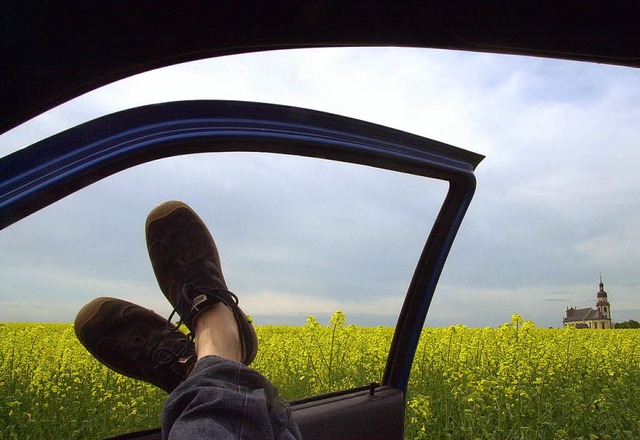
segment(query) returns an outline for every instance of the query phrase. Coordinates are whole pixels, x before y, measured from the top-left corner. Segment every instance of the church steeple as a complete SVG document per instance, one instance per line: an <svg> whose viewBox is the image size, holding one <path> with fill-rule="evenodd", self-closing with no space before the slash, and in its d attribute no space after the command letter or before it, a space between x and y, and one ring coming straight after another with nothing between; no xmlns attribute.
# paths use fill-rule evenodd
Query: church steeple
<svg viewBox="0 0 640 440"><path fill-rule="evenodd" d="M600 276L599 290L597 293L597 297L596 306L601 315L602 316L610 321L611 318L610 305L608 301L608 295L604 289L604 285L602 280L602 276Z"/></svg>

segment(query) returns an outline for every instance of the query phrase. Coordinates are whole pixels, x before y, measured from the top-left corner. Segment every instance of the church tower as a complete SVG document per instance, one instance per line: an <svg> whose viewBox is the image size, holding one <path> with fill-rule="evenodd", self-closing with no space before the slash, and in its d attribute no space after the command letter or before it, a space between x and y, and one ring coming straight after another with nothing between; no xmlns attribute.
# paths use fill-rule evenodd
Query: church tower
<svg viewBox="0 0 640 440"><path fill-rule="evenodd" d="M611 312L610 305L606 291L604 289L604 285L602 281L602 277L600 275L599 291L597 292L597 296L596 307L599 313L599 317L601 321L601 328L611 328Z"/></svg>

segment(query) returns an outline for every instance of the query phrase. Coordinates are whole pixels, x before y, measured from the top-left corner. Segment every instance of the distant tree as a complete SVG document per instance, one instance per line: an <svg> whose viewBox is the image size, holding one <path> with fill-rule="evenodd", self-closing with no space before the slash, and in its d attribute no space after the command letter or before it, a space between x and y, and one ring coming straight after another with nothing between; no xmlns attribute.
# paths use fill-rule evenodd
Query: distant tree
<svg viewBox="0 0 640 440"><path fill-rule="evenodd" d="M628 320L630 321L626 321L619 323L614 324L614 328L619 329L635 329L640 328L640 322L633 320Z"/></svg>

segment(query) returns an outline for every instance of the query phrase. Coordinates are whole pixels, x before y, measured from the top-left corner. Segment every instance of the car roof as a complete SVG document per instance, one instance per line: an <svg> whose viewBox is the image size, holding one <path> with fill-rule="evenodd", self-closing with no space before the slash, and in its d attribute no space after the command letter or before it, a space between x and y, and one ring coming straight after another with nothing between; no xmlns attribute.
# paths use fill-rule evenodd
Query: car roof
<svg viewBox="0 0 640 440"><path fill-rule="evenodd" d="M339 46L398 46L451 49L549 57L640 67L640 34L637 30L635 3L631 2L592 4L588 2L510 2L503 4L466 0L458 2L432 1L409 6L400 2L356 2L352 1L266 2L208 2L204 4L148 3L103 3L98 6L92 2L62 4L58 2L14 2L4 7L2 24L3 56L0 132L4 132L70 99L117 80L153 69L179 63L218 56L276 49Z"/></svg>

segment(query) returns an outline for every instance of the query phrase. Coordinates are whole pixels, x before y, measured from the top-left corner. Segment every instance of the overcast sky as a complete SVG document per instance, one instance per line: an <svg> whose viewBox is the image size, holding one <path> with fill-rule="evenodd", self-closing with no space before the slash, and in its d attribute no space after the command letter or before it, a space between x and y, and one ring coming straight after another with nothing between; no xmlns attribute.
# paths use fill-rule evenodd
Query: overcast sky
<svg viewBox="0 0 640 440"><path fill-rule="evenodd" d="M445 142L487 156L477 169L478 190L451 251L427 319L427 325L498 326L517 312L541 326L560 326L567 306L593 307L601 273L610 299L614 322L640 318L640 251L640 180L637 176L640 163L640 71L628 68L533 58L428 50L380 48L279 51L214 59L170 67L120 81L73 100L0 136L1 156L73 126L113 112L150 103L190 99L234 99L292 105L354 117ZM81 305L99 295L125 298L167 314L170 310L155 281L143 243L146 213L165 199L182 199L191 205L206 221L218 242L229 287L240 296L243 309L260 323L301 323L310 313L323 319L336 309L344 310L350 323L394 325L416 262L447 187L441 182L352 165L291 157L240 153L199 155L161 160L114 175L55 204L0 232L0 321L72 321Z"/></svg>

